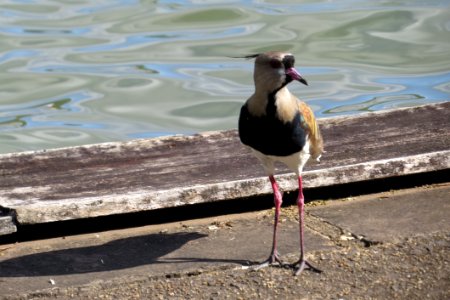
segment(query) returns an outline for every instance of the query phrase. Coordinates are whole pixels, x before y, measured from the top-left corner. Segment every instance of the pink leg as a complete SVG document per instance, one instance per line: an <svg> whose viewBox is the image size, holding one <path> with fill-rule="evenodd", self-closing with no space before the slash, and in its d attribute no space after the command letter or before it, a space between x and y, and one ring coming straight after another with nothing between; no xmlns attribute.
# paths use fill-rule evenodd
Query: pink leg
<svg viewBox="0 0 450 300"><path fill-rule="evenodd" d="M255 269L259 269L268 266L277 262L281 265L283 265L278 253L277 248L277 226L278 228L280 210L282 202L282 195L275 180L274 176L269 176L272 187L274 193L275 215L273 230L273 241L271 253L268 259L255 267Z"/></svg>
<svg viewBox="0 0 450 300"><path fill-rule="evenodd" d="M314 267L308 262L304 258L304 198L302 184L302 179L301 174L298 179L299 188L299 192L298 196L297 203L299 214L299 221L300 243L300 258L298 262L294 264L295 271L295 275L299 275L305 268L320 273L322 271Z"/></svg>
<svg viewBox="0 0 450 300"><path fill-rule="evenodd" d="M278 258L277 243L277 229L279 221L280 210L282 203L282 195L279 190L278 186L273 176L270 176L269 178L271 182L272 187L274 194L275 216L274 220L273 237L273 244L271 253L272 263L279 260Z"/></svg>
<svg viewBox="0 0 450 300"><path fill-rule="evenodd" d="M297 202L298 209L299 215L299 222L300 242L300 260L303 260L304 256L304 198L302 184L302 178L300 175L298 179L299 188L299 192Z"/></svg>

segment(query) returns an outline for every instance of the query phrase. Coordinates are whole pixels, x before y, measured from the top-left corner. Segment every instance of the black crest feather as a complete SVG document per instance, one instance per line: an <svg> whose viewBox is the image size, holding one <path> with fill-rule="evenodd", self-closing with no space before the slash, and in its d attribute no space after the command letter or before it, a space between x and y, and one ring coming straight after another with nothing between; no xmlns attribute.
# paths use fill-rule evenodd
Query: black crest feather
<svg viewBox="0 0 450 300"><path fill-rule="evenodd" d="M259 54L254 54L242 56L230 57L231 58L239 58L252 59L257 57L261 54L257 53Z"/></svg>

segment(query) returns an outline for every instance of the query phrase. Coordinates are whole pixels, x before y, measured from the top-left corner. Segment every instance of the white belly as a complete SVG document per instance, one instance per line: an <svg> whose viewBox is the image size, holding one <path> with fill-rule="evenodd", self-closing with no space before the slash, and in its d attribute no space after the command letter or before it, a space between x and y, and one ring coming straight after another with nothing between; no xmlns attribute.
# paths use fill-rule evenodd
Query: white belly
<svg viewBox="0 0 450 300"><path fill-rule="evenodd" d="M266 155L256 150L252 149L255 156L260 160L264 167L264 168L268 175L274 175L274 162L280 162L286 165L287 167L298 175L302 173L304 166L310 157L309 149L310 147L308 139L307 138L305 145L302 150L296 153L292 154L288 156L280 156Z"/></svg>

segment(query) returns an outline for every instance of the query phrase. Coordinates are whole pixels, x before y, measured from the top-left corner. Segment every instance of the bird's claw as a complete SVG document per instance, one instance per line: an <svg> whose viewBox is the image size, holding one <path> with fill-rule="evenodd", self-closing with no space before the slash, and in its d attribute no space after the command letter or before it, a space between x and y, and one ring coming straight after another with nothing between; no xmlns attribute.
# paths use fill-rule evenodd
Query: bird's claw
<svg viewBox="0 0 450 300"><path fill-rule="evenodd" d="M288 265L287 264L283 262L280 258L278 253L276 251L269 256L269 258L262 262L252 267L253 270L258 270L272 265L279 264L280 267L284 267Z"/></svg>
<svg viewBox="0 0 450 300"><path fill-rule="evenodd" d="M318 273L322 273L323 271L311 265L307 260L301 259L295 263L293 264L288 264L283 262L280 258L278 253L274 251L269 257L269 258L262 262L253 266L252 268L253 270L257 270L270 266L277 264L281 267L284 268L292 268L294 271L294 275L297 276L301 274L305 269L308 270Z"/></svg>
<svg viewBox="0 0 450 300"><path fill-rule="evenodd" d="M292 265L292 266L294 270L294 275L296 276L302 273L303 270L307 269L317 273L322 273L322 270L319 269L313 266L307 261L303 259L300 259L300 260Z"/></svg>

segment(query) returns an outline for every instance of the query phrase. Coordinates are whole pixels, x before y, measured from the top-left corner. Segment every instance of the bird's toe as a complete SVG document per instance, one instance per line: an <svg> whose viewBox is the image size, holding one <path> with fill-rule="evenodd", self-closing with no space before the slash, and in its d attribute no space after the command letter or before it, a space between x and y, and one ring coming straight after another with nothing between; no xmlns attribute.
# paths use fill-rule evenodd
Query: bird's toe
<svg viewBox="0 0 450 300"><path fill-rule="evenodd" d="M322 273L323 271L313 266L307 261L303 259L300 260L292 265L292 266L294 270L294 275L297 276L301 274L305 269L308 270L318 273Z"/></svg>

